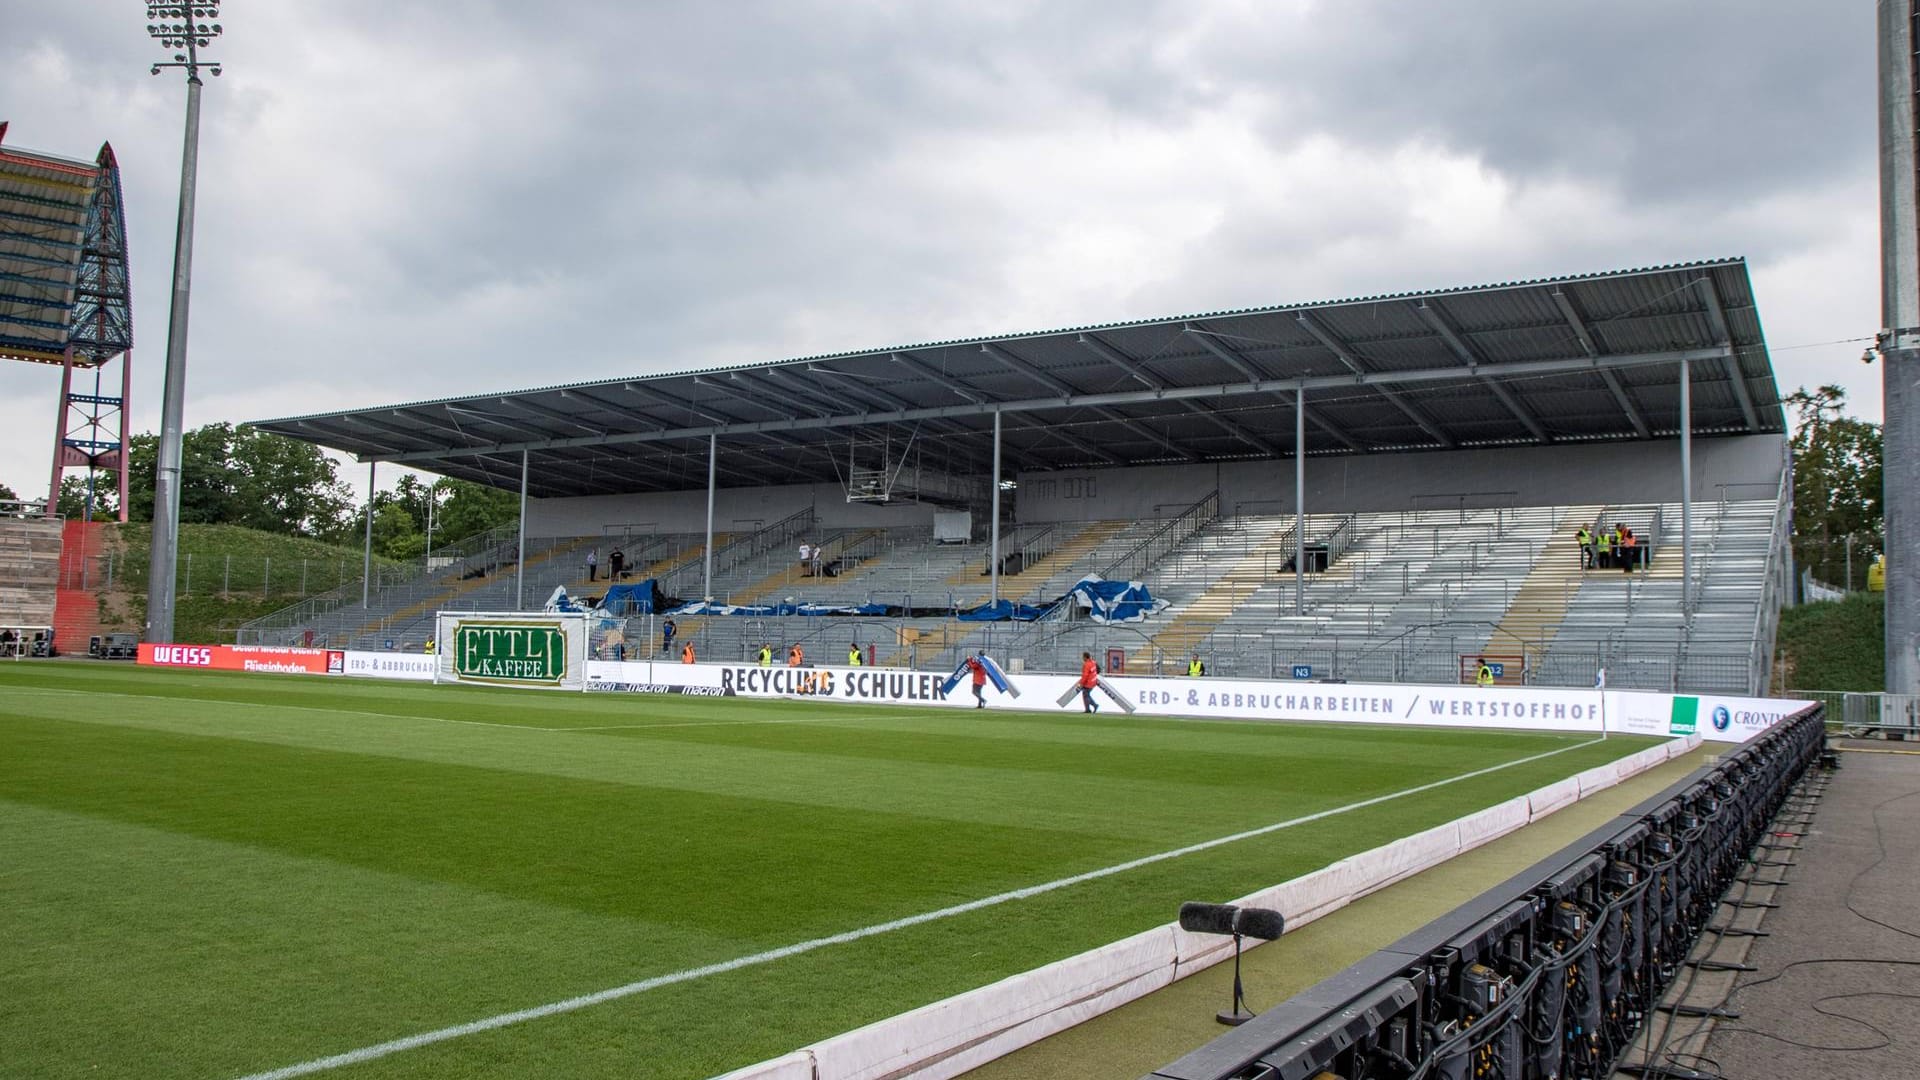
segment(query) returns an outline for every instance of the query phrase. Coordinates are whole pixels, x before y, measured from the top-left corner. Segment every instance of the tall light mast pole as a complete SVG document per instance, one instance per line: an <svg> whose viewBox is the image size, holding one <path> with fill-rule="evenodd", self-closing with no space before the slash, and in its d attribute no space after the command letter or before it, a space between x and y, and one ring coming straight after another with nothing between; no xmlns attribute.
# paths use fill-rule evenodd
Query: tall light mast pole
<svg viewBox="0 0 1920 1080"><path fill-rule="evenodd" d="M174 51L170 62L153 63L150 74L157 75L165 68L183 68L187 76L187 104L167 349L163 389L163 409L155 481L145 641L159 643L173 642L187 340L197 169L202 65L217 77L221 72L220 64L203 61L197 54L223 32L219 24L208 21L219 17L219 0L179 3L148 1L147 5L148 33L164 47Z"/></svg>

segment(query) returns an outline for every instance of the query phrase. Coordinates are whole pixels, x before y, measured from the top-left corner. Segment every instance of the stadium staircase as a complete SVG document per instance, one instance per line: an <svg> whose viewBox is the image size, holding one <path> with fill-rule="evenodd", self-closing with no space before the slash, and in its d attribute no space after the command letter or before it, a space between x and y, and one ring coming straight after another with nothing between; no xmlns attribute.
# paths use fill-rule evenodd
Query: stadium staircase
<svg viewBox="0 0 1920 1080"><path fill-rule="evenodd" d="M1163 568L1148 585L1154 595L1168 600L1174 613L1171 624L1151 637L1150 646L1166 657L1188 656L1222 622L1276 576L1290 566L1295 553L1296 530L1291 519L1260 518L1228 519L1192 549L1166 561L1173 564L1190 563L1200 570L1231 558L1231 548L1223 552L1217 541L1251 537L1254 543L1227 566L1225 572L1183 603L1175 599L1175 591L1182 583L1174 567ZM1308 536L1313 535L1311 518Z"/></svg>
<svg viewBox="0 0 1920 1080"><path fill-rule="evenodd" d="M56 649L64 654L85 655L91 637L101 633L100 592L104 585L90 570L103 564L99 557L106 549L106 522L66 521L59 548L59 584L53 617Z"/></svg>
<svg viewBox="0 0 1920 1080"><path fill-rule="evenodd" d="M60 586L64 561L63 523L57 519L34 517L2 517L0 521L0 626L21 627L57 627ZM56 636L56 643L65 643L71 639ZM79 649L84 652L84 636Z"/></svg>
<svg viewBox="0 0 1920 1080"><path fill-rule="evenodd" d="M1488 650L1496 652L1504 651L1513 643L1536 655L1544 655L1564 623L1573 596L1583 581L1578 531L1588 522L1570 514L1550 537L1542 554L1521 582L1489 639Z"/></svg>

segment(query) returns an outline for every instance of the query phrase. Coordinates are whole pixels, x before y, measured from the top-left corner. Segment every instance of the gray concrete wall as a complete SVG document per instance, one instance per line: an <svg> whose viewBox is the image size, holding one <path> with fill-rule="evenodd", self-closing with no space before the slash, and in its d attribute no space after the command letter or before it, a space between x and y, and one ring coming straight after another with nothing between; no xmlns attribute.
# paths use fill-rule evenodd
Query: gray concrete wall
<svg viewBox="0 0 1920 1080"><path fill-rule="evenodd" d="M700 532L705 528L706 494L703 490L529 500L527 533L531 537L562 537L617 533L630 526L635 533ZM758 488L718 488L715 501L714 526L717 532L751 531L813 506L823 530L851 527L923 525L931 529L934 506L908 503L889 504L847 503L844 486L832 483Z"/></svg>
<svg viewBox="0 0 1920 1080"><path fill-rule="evenodd" d="M1678 440L1309 458L1305 474L1308 512L1394 511L1413 508L1671 502L1680 501ZM1168 516L1217 487L1225 515L1291 513L1294 503L1294 468L1290 459L1194 466L1179 465L1019 474L1018 520L1033 522ZM1734 498L1772 498L1781 473L1785 438L1775 435L1694 439L1694 499L1716 501L1727 483Z"/></svg>

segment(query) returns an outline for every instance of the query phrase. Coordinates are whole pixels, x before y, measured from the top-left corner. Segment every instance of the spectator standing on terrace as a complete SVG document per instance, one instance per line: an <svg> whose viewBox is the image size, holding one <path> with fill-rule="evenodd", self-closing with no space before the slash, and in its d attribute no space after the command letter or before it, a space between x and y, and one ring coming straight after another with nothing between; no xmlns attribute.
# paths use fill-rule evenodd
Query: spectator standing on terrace
<svg viewBox="0 0 1920 1080"><path fill-rule="evenodd" d="M1629 527L1622 526L1620 530L1620 560L1623 571L1629 573L1633 570L1638 552L1637 539Z"/></svg>
<svg viewBox="0 0 1920 1080"><path fill-rule="evenodd" d="M673 640L677 632L677 626L671 618L666 618L661 627L662 637L661 654L670 654Z"/></svg>
<svg viewBox="0 0 1920 1080"><path fill-rule="evenodd" d="M596 580L598 557L598 552L597 547L590 550L586 557L586 567L590 583Z"/></svg>
<svg viewBox="0 0 1920 1080"><path fill-rule="evenodd" d="M798 551L800 568L802 576L812 576L812 561L814 554L814 548L808 542L801 542Z"/></svg>
<svg viewBox="0 0 1920 1080"><path fill-rule="evenodd" d="M622 578L624 573L624 552L618 547L614 547L610 553L609 558L609 580L616 582Z"/></svg>
<svg viewBox="0 0 1920 1080"><path fill-rule="evenodd" d="M985 709L984 687L987 681L987 673L984 660L985 653L982 649L977 656L968 658L967 664L971 673L973 693L976 698L976 708Z"/></svg>
<svg viewBox="0 0 1920 1080"><path fill-rule="evenodd" d="M1079 684L1083 705L1083 712L1090 714L1098 713L1099 707L1093 696L1093 690L1098 684L1100 676L1099 666L1089 653L1083 652L1083 661Z"/></svg>

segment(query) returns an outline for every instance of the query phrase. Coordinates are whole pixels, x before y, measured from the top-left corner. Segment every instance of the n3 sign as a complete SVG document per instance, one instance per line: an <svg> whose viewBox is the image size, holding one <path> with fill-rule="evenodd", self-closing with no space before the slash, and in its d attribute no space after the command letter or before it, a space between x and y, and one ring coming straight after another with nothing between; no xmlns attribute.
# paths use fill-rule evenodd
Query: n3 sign
<svg viewBox="0 0 1920 1080"><path fill-rule="evenodd" d="M1291 671L1293 679L1311 679L1313 675L1313 671L1311 665L1292 665Z"/></svg>

